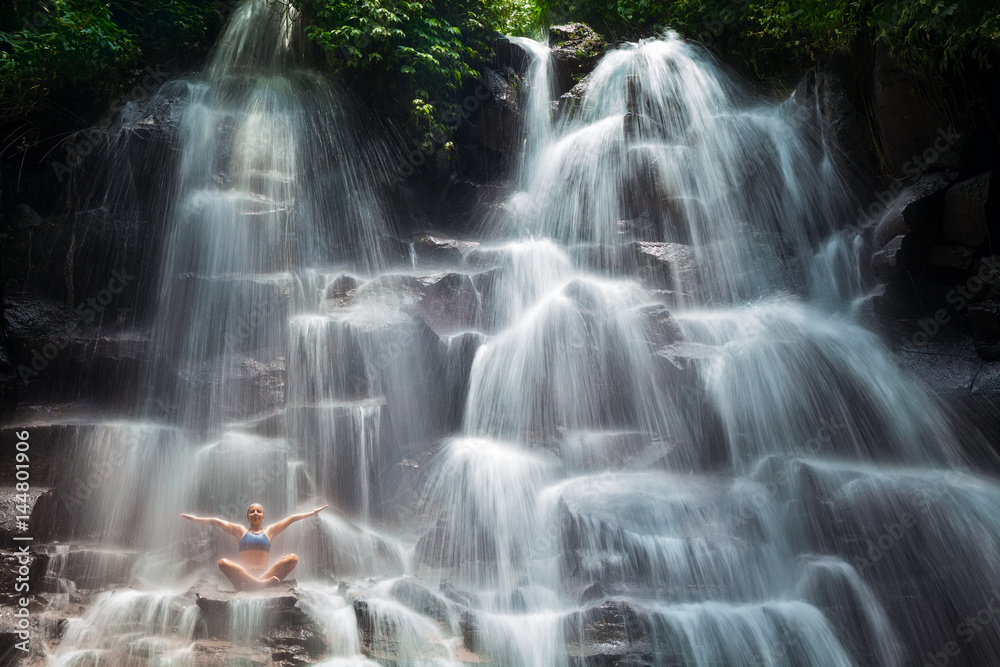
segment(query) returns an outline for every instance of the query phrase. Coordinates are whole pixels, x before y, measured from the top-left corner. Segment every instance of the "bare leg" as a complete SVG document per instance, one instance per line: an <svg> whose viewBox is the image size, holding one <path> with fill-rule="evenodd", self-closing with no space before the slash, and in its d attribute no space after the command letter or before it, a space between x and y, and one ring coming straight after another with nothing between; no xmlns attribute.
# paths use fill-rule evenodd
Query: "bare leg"
<svg viewBox="0 0 1000 667"><path fill-rule="evenodd" d="M298 557L294 554L290 554L281 558L264 573L259 577L263 581L272 584L278 583L286 578L291 571L295 568L298 562ZM269 581L275 579L277 581Z"/></svg>
<svg viewBox="0 0 1000 667"><path fill-rule="evenodd" d="M255 589L263 587L267 583L267 577L258 578L253 576L240 565L228 559L220 559L218 565L223 574L227 577L237 591Z"/></svg>

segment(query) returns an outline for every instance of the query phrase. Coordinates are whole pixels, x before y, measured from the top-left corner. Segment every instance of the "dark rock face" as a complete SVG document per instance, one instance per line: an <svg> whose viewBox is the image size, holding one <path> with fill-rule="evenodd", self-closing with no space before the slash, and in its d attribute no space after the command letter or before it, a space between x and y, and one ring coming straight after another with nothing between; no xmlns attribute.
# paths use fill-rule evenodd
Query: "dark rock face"
<svg viewBox="0 0 1000 667"><path fill-rule="evenodd" d="M961 137L953 133L945 117L930 103L926 96L919 93L919 83L892 59L884 45L879 45L876 57L873 92L873 114L878 132L878 138L888 175L895 178L905 177L917 171L948 169L958 166Z"/></svg>
<svg viewBox="0 0 1000 667"><path fill-rule="evenodd" d="M662 347L675 344L682 339L681 331L669 310L663 306L650 306L642 309L640 316L643 322L645 333L652 352L656 352Z"/></svg>
<svg viewBox="0 0 1000 667"><path fill-rule="evenodd" d="M872 248L881 249L899 235L905 235L915 231L932 238L940 223L940 218L943 213L945 197L944 192L951 179L947 174L933 173L923 177L897 194L891 190L886 191L878 199L887 198L889 202L875 228L872 240Z"/></svg>
<svg viewBox="0 0 1000 667"><path fill-rule="evenodd" d="M971 305L969 311L969 322L976 351L981 358L987 361L1000 361L1000 301L993 300Z"/></svg>
<svg viewBox="0 0 1000 667"><path fill-rule="evenodd" d="M806 73L791 97L797 106L796 116L812 129L821 129L832 138L837 154L840 169L848 178L863 184L872 180L877 172L877 161L864 110L865 100L870 94L870 84L859 72L867 63L861 63L859 54L843 49L832 53L819 67ZM817 128L816 123L822 124L823 128Z"/></svg>
<svg viewBox="0 0 1000 667"><path fill-rule="evenodd" d="M280 588L260 592L249 598L244 593L238 597L234 594L205 590L195 592L196 602L201 612L201 633L203 638L249 641L252 645L260 644L270 648L272 659L278 662L306 657L315 660L327 651L325 633L306 611L292 587L293 582L287 582ZM250 636L233 636L245 634Z"/></svg>
<svg viewBox="0 0 1000 667"><path fill-rule="evenodd" d="M461 265L466 257L475 251L479 247L479 242L464 241L429 235L422 235L412 242L412 252L414 263L418 268L433 268L443 266L455 267Z"/></svg>
<svg viewBox="0 0 1000 667"><path fill-rule="evenodd" d="M589 90L590 86L592 73L588 73L582 78L568 91L560 96L557 101L557 108L558 112L564 119L572 117L580 107Z"/></svg>
<svg viewBox="0 0 1000 667"><path fill-rule="evenodd" d="M627 245L625 262L636 266L644 283L650 288L677 291L691 288L697 284L698 274L695 255L692 247L677 243L638 242Z"/></svg>
<svg viewBox="0 0 1000 667"><path fill-rule="evenodd" d="M521 112L517 89L518 77L511 72L505 72L506 77L489 68L483 70L481 84L485 92L489 94L490 104L484 108L481 116L472 131L473 136L477 138L486 151L509 155L515 151L521 122Z"/></svg>
<svg viewBox="0 0 1000 667"><path fill-rule="evenodd" d="M588 26L581 22L549 27L549 41L551 45L551 56L555 71L555 85L556 95L560 96L571 89L594 67L607 48L605 40Z"/></svg>
<svg viewBox="0 0 1000 667"><path fill-rule="evenodd" d="M52 300L25 296L7 297L5 306L10 360L14 372L15 388L22 399L44 398L48 402L73 399L82 394L94 402L121 400L128 402L129 389L120 382L109 382L109 378L134 377L143 367L148 353L148 341L142 333L126 330L112 322L101 323L95 308L85 302L75 310Z"/></svg>
<svg viewBox="0 0 1000 667"><path fill-rule="evenodd" d="M475 329L482 319L482 314L479 296L470 277L463 274L451 273L441 277L425 279L426 287L418 306L418 313L439 336Z"/></svg>

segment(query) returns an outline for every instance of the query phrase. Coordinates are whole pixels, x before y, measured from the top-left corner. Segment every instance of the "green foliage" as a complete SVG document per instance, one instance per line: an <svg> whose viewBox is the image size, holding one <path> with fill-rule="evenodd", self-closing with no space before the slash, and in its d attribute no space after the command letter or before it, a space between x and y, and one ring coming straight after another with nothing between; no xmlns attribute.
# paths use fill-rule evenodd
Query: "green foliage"
<svg viewBox="0 0 1000 667"><path fill-rule="evenodd" d="M7 16L8 29L0 34L0 87L7 92L19 88L55 89L71 88L81 93L107 94L114 91L134 74L142 60L160 62L204 55L221 22L219 13L208 0L115 0L111 2L96 0L46 0L22 5L13 16Z"/></svg>
<svg viewBox="0 0 1000 667"><path fill-rule="evenodd" d="M834 2L788 2L756 3L750 6L748 15L757 28L756 36L769 41L773 48L783 47L800 55L814 55L848 43L863 32L876 41L886 44L897 58L914 67L942 71L960 69L970 63L988 65L989 50L1000 46L1000 14L993 3L985 0L910 0L890 2L878 2L870 0L838 0Z"/></svg>
<svg viewBox="0 0 1000 667"><path fill-rule="evenodd" d="M306 34L324 48L329 62L336 68L349 68L388 83L398 96L412 101L410 120L412 129L425 133L425 144L432 136L448 136L442 119L457 108L456 97L464 83L479 76L479 64L492 58L493 43L497 32L524 32L536 18L534 6L527 0L303 0L309 19Z"/></svg>
<svg viewBox="0 0 1000 667"><path fill-rule="evenodd" d="M988 65L990 54L1000 47L1000 11L993 0L539 0L541 12L551 21L578 20L589 22L611 34L640 37L671 26L688 37L700 37L758 69L780 63L801 65L834 48L845 46L861 34L887 45L896 56L911 66L945 71L959 69L971 63Z"/></svg>
<svg viewBox="0 0 1000 667"><path fill-rule="evenodd" d="M94 0L62 1L38 5L36 10L24 16L21 30L0 33L0 44L4 45L4 51L0 53L0 86L5 90L24 86L45 88L73 83L102 92L110 92L120 73L136 63L139 51L132 39L132 35L114 23L108 6Z"/></svg>
<svg viewBox="0 0 1000 667"><path fill-rule="evenodd" d="M958 0L951 2L940 0L909 0L911 1L880 4L874 13L874 25L879 39L892 46L897 55L907 62L944 71L961 67L967 58L980 65L989 65L991 53L1000 48L1000 9L993 0Z"/></svg>
<svg viewBox="0 0 1000 667"><path fill-rule="evenodd" d="M115 21L135 35L135 43L140 44L145 58L154 60L200 59L210 46L222 24L222 18L212 2L201 0L114 0L111 4Z"/></svg>

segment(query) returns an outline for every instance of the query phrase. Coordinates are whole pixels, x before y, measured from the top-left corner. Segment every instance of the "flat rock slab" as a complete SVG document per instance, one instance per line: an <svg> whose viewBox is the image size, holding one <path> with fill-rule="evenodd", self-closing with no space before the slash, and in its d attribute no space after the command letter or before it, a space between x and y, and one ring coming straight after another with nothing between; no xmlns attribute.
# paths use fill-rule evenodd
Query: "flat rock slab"
<svg viewBox="0 0 1000 667"><path fill-rule="evenodd" d="M325 635L322 629L307 612L297 593L293 579L276 586L256 591L238 592L223 591L209 586L197 586L191 591L201 612L201 622L195 638L230 641L257 649L265 646L268 652L276 652L286 659L298 659L307 655L316 659L327 651Z"/></svg>

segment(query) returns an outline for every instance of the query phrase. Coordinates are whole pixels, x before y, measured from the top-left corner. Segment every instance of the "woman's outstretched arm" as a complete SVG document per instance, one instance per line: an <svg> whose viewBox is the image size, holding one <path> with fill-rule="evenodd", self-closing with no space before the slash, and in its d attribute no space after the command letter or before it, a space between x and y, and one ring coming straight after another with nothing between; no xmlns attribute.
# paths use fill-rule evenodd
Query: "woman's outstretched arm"
<svg viewBox="0 0 1000 667"><path fill-rule="evenodd" d="M246 530L243 526L217 518L211 517L198 517L188 514L183 514L179 515L183 518L194 522L217 527L232 535L238 539L242 538Z"/></svg>
<svg viewBox="0 0 1000 667"><path fill-rule="evenodd" d="M316 515L324 509L328 508L328 504L321 507L304 513L291 515L268 527L265 531L265 533L269 539L273 539L293 523Z"/></svg>

